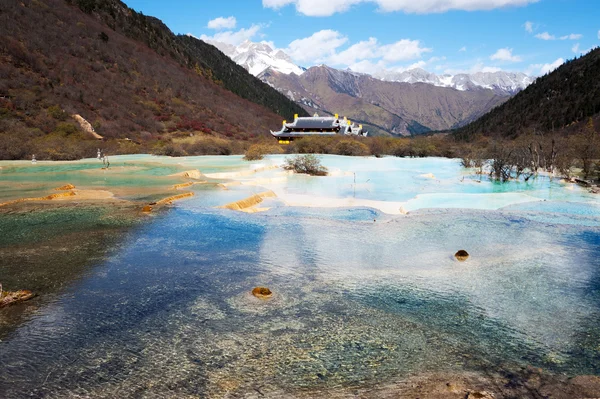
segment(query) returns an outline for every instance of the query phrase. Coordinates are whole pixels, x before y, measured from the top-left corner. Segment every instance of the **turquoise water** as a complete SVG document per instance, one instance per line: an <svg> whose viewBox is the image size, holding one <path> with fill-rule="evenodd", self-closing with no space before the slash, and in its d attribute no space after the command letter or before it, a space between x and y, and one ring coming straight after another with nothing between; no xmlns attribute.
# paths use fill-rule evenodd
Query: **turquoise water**
<svg viewBox="0 0 600 399"><path fill-rule="evenodd" d="M512 371L531 365L554 373L600 375L600 199L582 189L542 177L530 183L495 184L461 169L456 161L441 159L352 158L324 157L322 162L334 172L331 177L286 176L276 169L234 178L242 183L271 178L266 185L192 186L195 196L125 228L116 226L122 218L85 207L69 218L63 209L21 213L16 209L0 215L1 243L16 261L32 256L28 248L37 241L71 248L72 235L61 241L60 229L47 224L70 226L81 242L93 241L82 233L91 222L115 232L112 241L69 274L61 274L62 284L37 298L10 311L24 310L18 325L5 330L0 345L4 373L0 373L0 397L33 397L240 397L293 395L308 390L324 395L333 388L380 385L427 373ZM285 206L285 198L267 200L268 212L248 214L213 208L269 188L280 192L334 198L351 197L413 204L408 215L392 215L367 207L322 208ZM282 162L279 156L248 164L235 157L199 157L186 160L138 156L127 159L138 167L130 180L196 168L206 173L234 172ZM0 263L0 280L31 281L30 271ZM49 255L45 264L31 264L30 268L74 268L59 255ZM258 285L269 286L275 295L268 302L254 298L249 291ZM460 264L452 256L460 248L472 254L468 261ZM41 280L53 281L52 274Z"/></svg>
<svg viewBox="0 0 600 399"><path fill-rule="evenodd" d="M571 183L566 183L559 179L541 175L527 182L519 181L500 183L492 181L486 176L477 176L474 171L461 168L458 160L439 158L404 158L386 157L382 158L364 157L353 158L338 156L322 156L323 164L329 168L330 176L323 178L300 175L287 176L283 181L279 170L271 170L251 176L242 176L235 179L245 183L254 179L275 179L279 176L280 180L263 184L279 193L305 196L331 198L350 198L379 201L403 202L406 211L429 208L497 209L517 203L541 201L567 201L598 204L598 197ZM282 164L285 156L269 156L266 160L251 163L256 167Z"/></svg>

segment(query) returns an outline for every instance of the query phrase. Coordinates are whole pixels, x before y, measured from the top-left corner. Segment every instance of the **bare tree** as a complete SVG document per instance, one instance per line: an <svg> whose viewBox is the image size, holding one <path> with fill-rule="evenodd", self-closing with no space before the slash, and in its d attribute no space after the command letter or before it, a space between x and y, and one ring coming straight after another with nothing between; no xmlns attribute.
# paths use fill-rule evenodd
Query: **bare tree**
<svg viewBox="0 0 600 399"><path fill-rule="evenodd" d="M513 149L506 146L506 145L494 143L488 150L488 155L487 157L490 168L490 177L501 182L505 182L511 179L514 166Z"/></svg>
<svg viewBox="0 0 600 399"><path fill-rule="evenodd" d="M595 159L598 155L598 145L593 120L591 116L583 130L582 134L575 137L574 149L575 149L577 157L581 163L581 167L585 178L588 178L592 174Z"/></svg>

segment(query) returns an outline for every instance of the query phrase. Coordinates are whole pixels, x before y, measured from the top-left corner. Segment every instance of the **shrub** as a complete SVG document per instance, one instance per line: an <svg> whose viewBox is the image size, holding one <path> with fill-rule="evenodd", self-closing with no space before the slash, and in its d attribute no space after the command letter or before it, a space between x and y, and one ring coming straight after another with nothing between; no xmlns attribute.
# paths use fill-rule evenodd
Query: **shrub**
<svg viewBox="0 0 600 399"><path fill-rule="evenodd" d="M327 175L327 168L321 165L319 158L312 154L305 155L298 155L291 157L285 159L284 169L288 170L292 170L298 173L307 174L315 176L323 176Z"/></svg>
<svg viewBox="0 0 600 399"><path fill-rule="evenodd" d="M410 157L418 157L437 156L439 155L436 147L434 143L430 140L424 137L417 137L410 140L409 153Z"/></svg>
<svg viewBox="0 0 600 399"><path fill-rule="evenodd" d="M233 144L232 142L227 140L211 137L202 137L197 139L191 143L184 143L184 148L188 155L228 155L232 154L233 150L232 148Z"/></svg>
<svg viewBox="0 0 600 399"><path fill-rule="evenodd" d="M358 141L354 140L343 140L339 142L334 148L334 152L339 155L352 156L360 156L369 155L370 151L368 146Z"/></svg>
<svg viewBox="0 0 600 399"><path fill-rule="evenodd" d="M56 127L53 132L53 134L64 137L77 135L79 132L78 128L72 124L65 122L60 122Z"/></svg>
<svg viewBox="0 0 600 399"><path fill-rule="evenodd" d="M327 153L326 147L329 141L322 137L305 137L298 140L294 140L294 144L297 152L304 154Z"/></svg>
<svg viewBox="0 0 600 399"><path fill-rule="evenodd" d="M170 143L168 143L162 146L156 146L153 150L153 155L161 155L174 157L185 156L186 154L181 145Z"/></svg>
<svg viewBox="0 0 600 399"><path fill-rule="evenodd" d="M245 154L244 159L248 161L259 160L263 159L264 155L271 154L279 154L284 153L280 146L276 145L262 144L252 144L248 149Z"/></svg>
<svg viewBox="0 0 600 399"><path fill-rule="evenodd" d="M64 121L66 120L68 116L66 112L59 107L58 105L50 106L47 110L48 114L53 118L60 121Z"/></svg>

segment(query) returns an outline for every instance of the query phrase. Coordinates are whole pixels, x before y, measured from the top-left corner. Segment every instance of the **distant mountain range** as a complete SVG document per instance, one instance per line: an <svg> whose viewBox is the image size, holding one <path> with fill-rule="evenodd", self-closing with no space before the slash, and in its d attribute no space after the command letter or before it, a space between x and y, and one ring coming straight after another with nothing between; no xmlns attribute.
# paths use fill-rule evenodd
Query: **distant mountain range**
<svg viewBox="0 0 600 399"><path fill-rule="evenodd" d="M330 114L339 113L365 125L372 135L385 135L404 136L423 133L434 130L442 130L461 126L479 117L492 108L500 104L510 97L495 94L492 90L482 89L464 91L422 83L387 82L362 74L339 70L324 66L311 67L300 76L293 74L286 74L267 69L260 77L303 106L310 113Z"/></svg>
<svg viewBox="0 0 600 399"><path fill-rule="evenodd" d="M268 44L246 41L237 47L219 42L209 41L216 47L255 76L274 87L289 98L299 103L309 112L342 113L370 126L371 133L386 135L410 135L435 130L443 130L463 126L500 104L532 83L534 79L524 74L500 71L450 75L437 75L418 68L401 72L385 71L371 75L354 72L350 70L339 70L322 65L306 69L295 64L284 51L271 48Z"/></svg>
<svg viewBox="0 0 600 399"><path fill-rule="evenodd" d="M490 72L479 72L471 74L442 75L438 75L431 73L419 68L415 68L404 72L382 72L372 75L376 78L387 81L410 83L425 83L440 87L450 87L462 91L476 90L477 88L489 89L500 95L514 95L528 86L535 80L523 73L515 73L502 71Z"/></svg>

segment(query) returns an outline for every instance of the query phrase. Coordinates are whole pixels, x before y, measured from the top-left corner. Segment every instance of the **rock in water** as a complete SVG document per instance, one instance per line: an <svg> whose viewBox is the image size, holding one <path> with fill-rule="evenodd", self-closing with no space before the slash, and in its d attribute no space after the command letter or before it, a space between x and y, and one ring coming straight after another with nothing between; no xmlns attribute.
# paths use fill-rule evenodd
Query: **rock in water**
<svg viewBox="0 0 600 399"><path fill-rule="evenodd" d="M32 291L24 290L18 290L20 291L11 292L5 291L0 294L0 308L16 303L28 300L35 296Z"/></svg>
<svg viewBox="0 0 600 399"><path fill-rule="evenodd" d="M262 299L267 299L271 297L272 293L270 289L265 287L256 287L252 290L252 294L256 297Z"/></svg>
<svg viewBox="0 0 600 399"><path fill-rule="evenodd" d="M465 261L469 258L469 254L467 251L463 250L458 250L460 251L456 252L455 257L458 261L464 262Z"/></svg>
<svg viewBox="0 0 600 399"><path fill-rule="evenodd" d="M150 213L152 210L152 206L148 205L146 205L142 208L142 212L146 213Z"/></svg>

